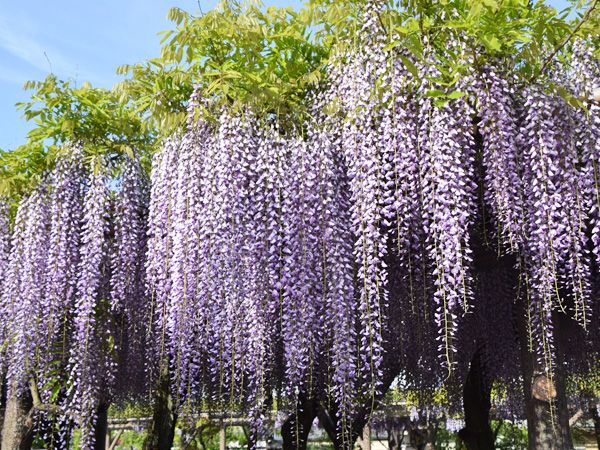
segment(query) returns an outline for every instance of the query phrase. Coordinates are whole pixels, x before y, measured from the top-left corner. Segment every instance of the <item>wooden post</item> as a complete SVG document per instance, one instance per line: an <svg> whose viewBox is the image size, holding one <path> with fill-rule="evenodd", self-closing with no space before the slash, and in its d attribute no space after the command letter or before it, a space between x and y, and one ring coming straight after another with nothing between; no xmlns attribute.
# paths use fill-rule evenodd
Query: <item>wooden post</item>
<svg viewBox="0 0 600 450"><path fill-rule="evenodd" d="M116 436L112 441L108 447L107 450L114 450L119 441L120 438L124 431L122 428L121 430L119 430Z"/></svg>
<svg viewBox="0 0 600 450"><path fill-rule="evenodd" d="M223 422L223 421L220 422L219 441L219 450L226 450L226 428Z"/></svg>

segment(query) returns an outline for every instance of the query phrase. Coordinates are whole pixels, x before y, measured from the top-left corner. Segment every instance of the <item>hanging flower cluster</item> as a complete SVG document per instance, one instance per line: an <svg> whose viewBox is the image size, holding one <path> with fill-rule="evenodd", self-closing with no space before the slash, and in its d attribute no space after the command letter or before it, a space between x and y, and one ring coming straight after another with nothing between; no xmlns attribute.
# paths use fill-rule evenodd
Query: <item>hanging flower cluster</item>
<svg viewBox="0 0 600 450"><path fill-rule="evenodd" d="M65 370L71 338L69 322L75 303L79 262L79 252L81 237L82 205L84 185L83 181L84 173L81 150L78 146L72 146L58 162L50 178L52 188L50 198L50 219L49 244L46 269L46 277L44 289L45 305L44 317L47 322L47 330L46 341L39 350L46 358L39 374L41 385L47 387L41 394L46 401L50 393L61 381L55 369ZM47 373L55 373L51 379L47 379Z"/></svg>
<svg viewBox="0 0 600 450"><path fill-rule="evenodd" d="M344 226L348 208L346 192L339 189L345 175L333 144L324 132L316 132L306 141L295 135L287 136L268 124L263 130L255 126L252 114L234 115L224 112L216 128L200 120L179 140L168 141L155 158L152 173L153 184L150 203L149 242L146 278L149 296L153 298L154 348L159 360L167 362L174 373L175 388L182 400L198 401L208 399L223 407L245 404L254 410L258 424L277 376L286 382L284 392L288 398L313 391L323 384L324 351L332 340L344 354L335 354L335 381L340 397L349 403L349 394L342 391L356 375L353 339L354 298L350 258L351 238Z"/></svg>
<svg viewBox="0 0 600 450"><path fill-rule="evenodd" d="M90 180L90 185L84 200L84 207L81 252L78 270L77 289L78 293L75 307L74 330L74 340L71 352L71 372L74 406L78 413L80 425L83 431L81 441L84 448L91 447L93 443L93 427L102 394L107 395L106 391L110 386L105 377L110 377L113 369L106 359L102 347L105 335L112 325L108 316L101 311L110 307L106 304L107 294L107 256L108 252L107 237L109 230L109 194L106 176L99 161Z"/></svg>
<svg viewBox="0 0 600 450"><path fill-rule="evenodd" d="M27 387L28 376L39 367L40 358L45 358L45 347L40 348L37 344L47 340L47 323L45 319L46 303L43 290L46 276L46 259L48 252L49 221L48 194L47 184L40 184L20 206L15 222L8 267L6 273L2 300L3 316L7 321L4 325L6 337L11 343L6 356L8 384L11 392L20 392Z"/></svg>
<svg viewBox="0 0 600 450"><path fill-rule="evenodd" d="M483 139L483 150L485 173L485 200L492 214L497 219L498 239L505 246L513 250L518 249L524 239L523 220L522 184L519 161L520 156L518 115L514 91L509 82L498 73L499 69L494 67L487 67L483 69L478 90L478 113L480 118L479 129Z"/></svg>
<svg viewBox="0 0 600 450"><path fill-rule="evenodd" d="M4 308L4 288L8 275L11 234L9 216L9 206L6 199L2 198L0 201L0 342L4 342L6 338L5 333L5 325L9 320L3 316L7 312ZM0 374L3 374L5 369L3 362L4 362L4 358L1 353L2 358L0 360Z"/></svg>
<svg viewBox="0 0 600 450"><path fill-rule="evenodd" d="M148 311L144 288L144 260L146 252L147 186L146 178L138 160L133 157L127 157L124 162L120 179L120 189L115 200L114 212L114 239L111 250L111 271L110 290L111 310L116 326L115 344L119 357L119 371L117 378L131 382L116 387L121 391L117 393L128 398L128 394L144 392L145 351Z"/></svg>
<svg viewBox="0 0 600 450"><path fill-rule="evenodd" d="M42 402L60 407L66 416L59 421L62 442L53 445L65 445L69 438L69 421L74 418L82 428L82 448L92 448L95 416L101 402L109 403L117 379L127 385L128 376L134 373L143 375L144 363L143 353L131 353L143 348L145 318L141 315L145 305L142 288L143 262L145 255L145 213L146 195L142 186L144 178L138 163L132 161L124 167L119 195L119 211L112 211L107 172L103 166L97 165L88 183L88 172L84 166L81 145L67 145L60 153L53 171L19 205L13 227L9 254L2 261L3 278L0 308L2 320L2 337L8 348L2 359L10 384L9 395L23 396L32 387ZM1 241L3 254L9 250L7 244L8 210L4 204L1 226L4 233ZM115 256L109 257L113 221L115 225ZM126 373L114 373L118 360L127 369ZM110 284L111 265L109 259L113 259L114 282Z"/></svg>
<svg viewBox="0 0 600 450"><path fill-rule="evenodd" d="M0 276L2 280L5 278L6 271L8 264L8 259L10 248L10 234L9 211L9 207L5 199L0 199Z"/></svg>

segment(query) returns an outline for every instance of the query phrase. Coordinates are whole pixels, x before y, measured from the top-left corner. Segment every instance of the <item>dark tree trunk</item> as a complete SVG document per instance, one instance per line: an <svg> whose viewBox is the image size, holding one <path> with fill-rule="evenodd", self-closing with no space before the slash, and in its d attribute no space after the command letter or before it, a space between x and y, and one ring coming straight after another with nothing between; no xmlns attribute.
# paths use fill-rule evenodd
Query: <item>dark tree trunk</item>
<svg viewBox="0 0 600 450"><path fill-rule="evenodd" d="M7 400L7 385L6 376L2 376L0 382L0 436L2 435L2 431L4 420L4 416L6 408Z"/></svg>
<svg viewBox="0 0 600 450"><path fill-rule="evenodd" d="M569 415L567 407L565 383L565 375L561 366L562 356L557 344L555 355L555 372L553 379L555 393L553 401L545 401L534 398L533 392L535 377L541 377L542 381L546 382L543 375L539 375L535 356L528 350L527 315L523 299L518 299L519 309L518 313L519 329L519 338L521 350L521 362L524 394L528 433L528 450L535 450L541 449L548 450L572 450L572 444L569 423ZM560 328L560 319L555 324L555 330Z"/></svg>
<svg viewBox="0 0 600 450"><path fill-rule="evenodd" d="M250 450L254 450L256 447L258 440L260 440L258 434L257 436L256 430L251 429L247 431L246 427L243 427L244 433L246 437L247 441L247 449Z"/></svg>
<svg viewBox="0 0 600 450"><path fill-rule="evenodd" d="M98 408L97 412L97 416L96 423L94 431L94 446L95 450L106 450L106 439L108 431L108 413L109 405L106 403L101 403Z"/></svg>
<svg viewBox="0 0 600 450"><path fill-rule="evenodd" d="M318 402L313 399L309 398L302 392L299 396L295 412L288 417L282 426L281 433L283 440L282 450L305 450L307 445L308 436L310 432L312 424L318 412Z"/></svg>
<svg viewBox="0 0 600 450"><path fill-rule="evenodd" d="M597 406L593 405L590 409L590 414L593 420L594 426L595 435L597 443L598 448L600 449L600 415Z"/></svg>
<svg viewBox="0 0 600 450"><path fill-rule="evenodd" d="M484 369L480 351L478 350L473 357L464 387L463 392L463 403L465 419L465 427L460 431L459 435L465 444L468 450L494 450L495 441L493 432L490 425L491 391L491 385L485 378L483 373Z"/></svg>
<svg viewBox="0 0 600 450"><path fill-rule="evenodd" d="M17 388L15 387L12 394L7 398L5 414L4 415L4 422L2 430L2 441L0 448L8 450L30 450L33 440L33 427L28 416L33 404L32 400L28 392L21 396L16 395Z"/></svg>
<svg viewBox="0 0 600 450"><path fill-rule="evenodd" d="M165 369L161 374L155 393L153 412L153 417L148 429L146 438L143 445L143 450L170 450L173 444L177 419L177 416L170 390L169 375Z"/></svg>
<svg viewBox="0 0 600 450"><path fill-rule="evenodd" d="M411 426L409 430L409 439L410 445L418 450L434 450L438 431L438 424L432 420L425 428L419 428L418 425Z"/></svg>
<svg viewBox="0 0 600 450"><path fill-rule="evenodd" d="M341 442L340 436L338 432L338 409L334 401L330 399L329 408L318 405L318 416L320 425L324 428L332 442L335 450L345 450L352 449L356 441L362 434L364 428L370 419L370 415L372 411L378 408L383 397L388 391L397 374L397 370L389 369L384 372L381 388L373 401L369 401L355 412L352 418L351 437L345 442ZM394 367L389 360L384 359L384 367ZM386 354L387 359L392 357Z"/></svg>
<svg viewBox="0 0 600 450"><path fill-rule="evenodd" d="M407 428L407 421L401 421L397 423L392 423L388 425L387 430L388 440L388 444L389 450L401 450L404 438L404 434Z"/></svg>

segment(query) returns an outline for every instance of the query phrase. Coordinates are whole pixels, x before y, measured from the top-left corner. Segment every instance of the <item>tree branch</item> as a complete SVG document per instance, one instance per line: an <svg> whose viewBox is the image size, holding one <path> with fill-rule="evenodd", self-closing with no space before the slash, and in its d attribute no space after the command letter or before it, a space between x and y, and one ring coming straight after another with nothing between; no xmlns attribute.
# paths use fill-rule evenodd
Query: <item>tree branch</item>
<svg viewBox="0 0 600 450"><path fill-rule="evenodd" d="M37 384L33 378L29 381L31 396L32 394L33 404L32 409L29 414L31 415L33 411L37 410L38 411L42 411L54 413L58 413L61 411L59 406L54 404L46 404L42 403Z"/></svg>
<svg viewBox="0 0 600 450"><path fill-rule="evenodd" d="M597 5L599 0L595 0L592 4L588 9L582 18L575 27L564 39L559 45L555 47L551 54L545 59L540 70L530 79L530 82L533 81L541 74L545 71L547 67L556 55L573 37L579 30L583 25L586 22L590 19L592 13L595 9Z"/></svg>
<svg viewBox="0 0 600 450"><path fill-rule="evenodd" d="M584 412L580 407L575 413L569 420L569 426L572 427L584 414Z"/></svg>

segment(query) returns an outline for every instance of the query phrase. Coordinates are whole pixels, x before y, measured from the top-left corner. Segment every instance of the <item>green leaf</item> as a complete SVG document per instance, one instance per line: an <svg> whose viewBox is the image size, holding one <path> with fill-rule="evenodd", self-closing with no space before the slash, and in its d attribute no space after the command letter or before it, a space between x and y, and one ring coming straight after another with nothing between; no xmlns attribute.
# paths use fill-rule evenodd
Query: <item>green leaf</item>
<svg viewBox="0 0 600 450"><path fill-rule="evenodd" d="M466 93L459 91L454 91L447 95L448 100L449 99L457 99L461 98L466 95Z"/></svg>
<svg viewBox="0 0 600 450"><path fill-rule="evenodd" d="M484 44L488 50L495 51L500 51L502 47L500 42L497 37L490 35L486 35L481 38L481 39Z"/></svg>
<svg viewBox="0 0 600 450"><path fill-rule="evenodd" d="M437 89L433 89L426 92L424 93L425 97L436 98L441 97L445 97L446 94L442 91Z"/></svg>
<svg viewBox="0 0 600 450"><path fill-rule="evenodd" d="M64 120L61 126L61 131L65 132L67 134L72 134L75 127L75 124L73 120L69 120L67 119L68 120Z"/></svg>
<svg viewBox="0 0 600 450"><path fill-rule="evenodd" d="M407 58L401 55L399 55L399 57L402 61L406 68L415 78L419 78L420 76L419 71L415 65Z"/></svg>

